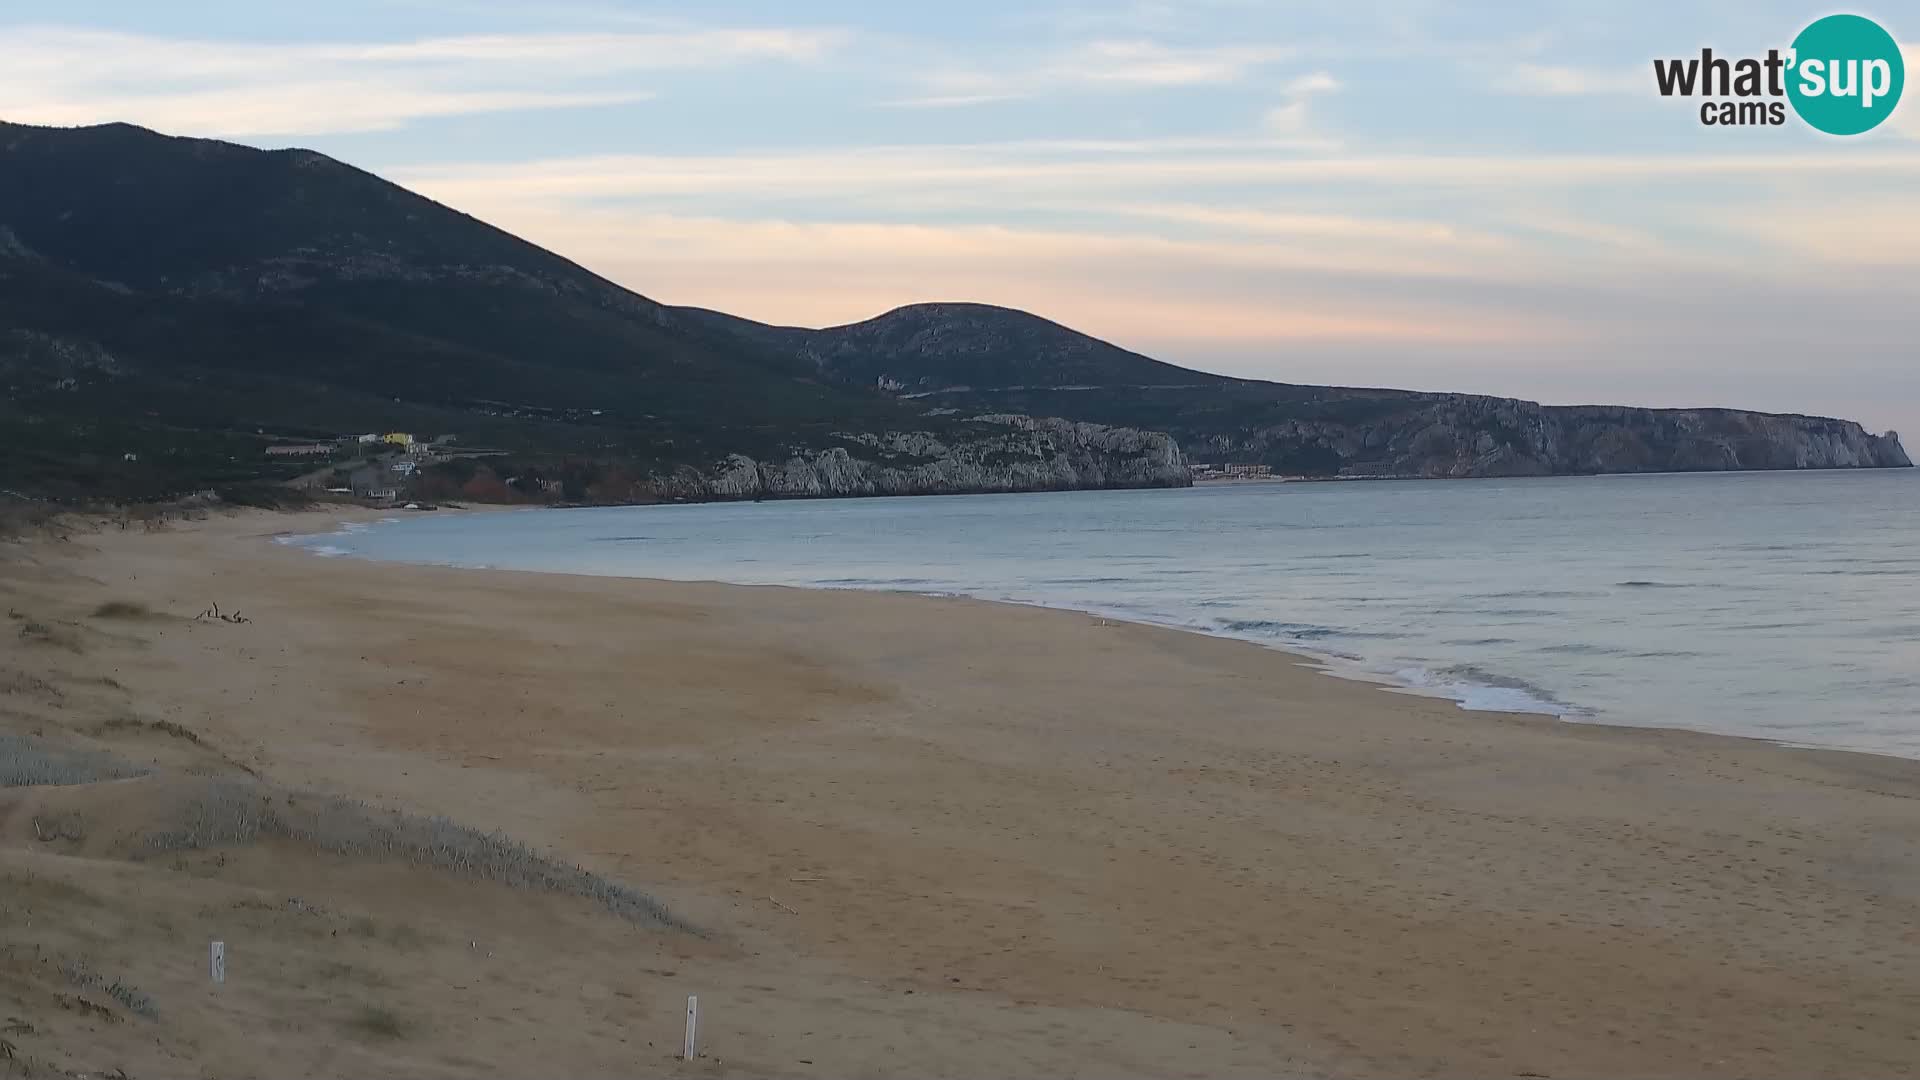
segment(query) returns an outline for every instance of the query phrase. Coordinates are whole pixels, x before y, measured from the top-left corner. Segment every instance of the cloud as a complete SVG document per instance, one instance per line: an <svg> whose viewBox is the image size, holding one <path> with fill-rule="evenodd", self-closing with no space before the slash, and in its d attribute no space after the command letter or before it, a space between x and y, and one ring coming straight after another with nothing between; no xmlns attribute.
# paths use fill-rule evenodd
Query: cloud
<svg viewBox="0 0 1920 1080"><path fill-rule="evenodd" d="M932 95L894 99L877 103L883 108L958 108L1020 100L1023 95L1010 92L988 92L964 94Z"/></svg>
<svg viewBox="0 0 1920 1080"><path fill-rule="evenodd" d="M1092 83L1111 82L1163 86L1228 83L1239 81L1255 68L1295 57L1297 50L1288 46L1260 45L1227 45L1198 48L1174 48L1148 41L1097 41L1082 47L1054 69L1057 74Z"/></svg>
<svg viewBox="0 0 1920 1080"><path fill-rule="evenodd" d="M1774 182L1797 176L1879 177L1895 181L1920 180L1920 153L1865 147L1845 152L1826 146L1799 153L1705 154L1304 154L1296 142L1263 138L1232 140L1165 139L1125 143L1027 142L882 146L714 155L612 155L499 163L440 163L400 168L393 175L403 183L429 186L455 200L633 199L699 195L714 200L735 196L801 199L960 194L1012 208L1018 199L1181 189L1235 189L1280 183L1337 187L1344 198L1357 198L1361 186L1397 191L1488 189L1504 192L1606 188L1637 181L1674 180Z"/></svg>
<svg viewBox="0 0 1920 1080"><path fill-rule="evenodd" d="M1911 198L1880 197L1838 200L1828 203L1801 201L1719 216L1720 227L1775 245L1798 266L1819 265L1824 273L1836 268L1850 268L1878 276L1898 270L1909 285L1920 280L1920 215L1915 215Z"/></svg>
<svg viewBox="0 0 1920 1080"><path fill-rule="evenodd" d="M1295 58L1299 52L1296 46L1267 44L1227 44L1203 46L1175 46L1144 39L1102 39L1075 44L1062 49L1025 55L996 68L966 67L937 68L917 78L923 92L883 103L895 107L951 107L1030 98L1053 92L1167 88L1238 83L1260 68Z"/></svg>
<svg viewBox="0 0 1920 1080"><path fill-rule="evenodd" d="M1286 100L1269 110L1264 116L1264 126L1269 133L1299 138L1314 133L1308 110L1311 97L1337 91L1341 85L1335 77L1323 70L1298 76L1287 83L1285 88Z"/></svg>
<svg viewBox="0 0 1920 1080"><path fill-rule="evenodd" d="M1506 238L1445 223L1406 219L1361 217L1348 214L1305 212L1282 212L1235 206L1210 206L1177 203L1171 204L1098 204L1096 208L1109 213L1135 216L1184 225L1195 225L1237 234L1333 241L1347 244L1377 242L1424 246L1435 251L1473 251L1494 252L1510 250L1512 246Z"/></svg>
<svg viewBox="0 0 1920 1080"><path fill-rule="evenodd" d="M1494 80L1495 88L1505 93L1544 96L1622 95L1647 93L1651 85L1649 73L1638 69L1594 68L1529 63L1523 62L1504 68Z"/></svg>
<svg viewBox="0 0 1920 1080"><path fill-rule="evenodd" d="M819 61L846 40L846 33L838 31L745 28L741 29L693 29L674 31L512 35L484 35L436 38L404 43L360 46L334 50L342 58L381 62L501 63L544 64L576 74L717 67L754 60Z"/></svg>
<svg viewBox="0 0 1920 1080"><path fill-rule="evenodd" d="M411 86L400 80L364 79L328 82L303 81L276 83L271 94L239 95L225 91L94 98L75 102L23 103L9 110L8 120L58 126L81 126L119 118L158 130L239 137L292 133L312 135L390 130L423 118L530 109L572 108L634 103L653 96L647 92L598 94L485 91L439 91Z"/></svg>
<svg viewBox="0 0 1920 1080"><path fill-rule="evenodd" d="M1558 340L1574 332L1552 315L1441 300L1371 283L1399 280L1407 265L1335 249L1307 250L1257 243L1211 242L1058 229L730 219L573 208L506 207L484 217L664 301L720 308L775 322L818 325L857 320L911 301L964 299L1023 307L1111 337L1142 337L1176 327L1195 340L1241 343L1303 341L1518 343Z"/></svg>
<svg viewBox="0 0 1920 1080"><path fill-rule="evenodd" d="M1315 94L1337 91L1341 85L1330 73L1319 71L1299 76L1289 82L1285 88L1287 94L1294 97L1303 97Z"/></svg>
<svg viewBox="0 0 1920 1080"><path fill-rule="evenodd" d="M1502 219L1512 229L1543 236L1572 240L1587 246L1648 255L1659 255L1664 247L1656 237L1644 229L1628 227L1574 216L1563 212L1522 207L1511 208Z"/></svg>
<svg viewBox="0 0 1920 1080"><path fill-rule="evenodd" d="M633 103L655 96L649 88L629 84L649 72L727 67L748 62L813 62L830 54L845 38L840 32L757 28L436 37L402 42L337 42L333 43L217 42L57 27L12 27L0 39L0 100L10 121L70 125L122 120L186 134L237 136L309 135L392 129L422 118L525 109L550 109Z"/></svg>

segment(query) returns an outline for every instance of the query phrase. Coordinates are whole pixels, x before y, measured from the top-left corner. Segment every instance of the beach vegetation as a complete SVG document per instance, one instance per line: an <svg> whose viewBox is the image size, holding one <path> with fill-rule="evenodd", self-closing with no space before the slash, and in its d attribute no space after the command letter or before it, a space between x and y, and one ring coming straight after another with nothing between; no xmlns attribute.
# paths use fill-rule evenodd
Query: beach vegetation
<svg viewBox="0 0 1920 1080"><path fill-rule="evenodd" d="M100 604L91 613L93 618L108 619L135 619L149 617L152 613L145 604L133 601L111 600Z"/></svg>
<svg viewBox="0 0 1920 1080"><path fill-rule="evenodd" d="M501 834L484 832L441 817L414 816L338 796L280 791L251 781L212 779L196 793L173 825L147 834L145 852L155 854L249 845L265 839L280 839L341 856L388 860L517 888L590 899L620 917L642 924L688 929L658 899L582 868L549 858Z"/></svg>
<svg viewBox="0 0 1920 1080"><path fill-rule="evenodd" d="M385 1040L401 1039L407 1035L410 1026L392 1009L382 1006L367 1004L357 1009L349 1019L346 1026L351 1031L363 1036Z"/></svg>
<svg viewBox="0 0 1920 1080"><path fill-rule="evenodd" d="M28 786L64 786L130 778L145 775L149 770L106 752L75 748L55 747L32 737L0 732L0 788Z"/></svg>

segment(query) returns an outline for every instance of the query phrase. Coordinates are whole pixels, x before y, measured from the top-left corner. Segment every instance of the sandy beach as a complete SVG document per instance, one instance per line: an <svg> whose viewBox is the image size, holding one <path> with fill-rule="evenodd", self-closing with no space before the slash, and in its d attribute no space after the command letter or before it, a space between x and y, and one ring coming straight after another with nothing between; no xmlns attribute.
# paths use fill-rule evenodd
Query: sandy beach
<svg viewBox="0 0 1920 1080"><path fill-rule="evenodd" d="M107 752L161 771L143 779L0 792L0 1065L151 1075L587 1075L1876 1077L1920 1072L1920 762L1487 713L1326 676L1270 648L1064 612L930 597L456 570L325 559L270 542L272 533L329 527L331 516L249 514L0 545L0 731ZM277 842L134 859L178 777L244 776L492 830L660 898L686 926L635 924L590 902ZM686 995L701 997L703 1059L678 1062ZM230 981L209 985L205 943L228 942ZM157 1003L148 1018L102 990L118 979ZM215 603L245 623L192 618Z"/></svg>

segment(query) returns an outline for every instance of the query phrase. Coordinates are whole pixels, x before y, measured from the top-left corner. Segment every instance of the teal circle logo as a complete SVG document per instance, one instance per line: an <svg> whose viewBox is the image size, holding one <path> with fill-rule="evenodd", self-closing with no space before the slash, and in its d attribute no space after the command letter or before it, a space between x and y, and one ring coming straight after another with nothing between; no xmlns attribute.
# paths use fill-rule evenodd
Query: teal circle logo
<svg viewBox="0 0 1920 1080"><path fill-rule="evenodd" d="M1830 135L1854 135L1869 131L1885 120L1897 107L1904 85L1904 62L1898 43L1886 30L1870 19L1848 13L1821 17L1802 30L1792 43L1793 57L1787 92L1792 107L1807 124Z"/></svg>

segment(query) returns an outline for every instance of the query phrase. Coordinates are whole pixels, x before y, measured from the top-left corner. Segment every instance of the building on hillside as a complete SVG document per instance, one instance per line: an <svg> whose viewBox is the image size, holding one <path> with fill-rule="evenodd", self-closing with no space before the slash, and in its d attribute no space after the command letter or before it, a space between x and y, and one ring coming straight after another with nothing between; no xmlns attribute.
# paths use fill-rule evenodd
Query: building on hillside
<svg viewBox="0 0 1920 1080"><path fill-rule="evenodd" d="M381 439L386 443L409 448L414 442L414 437L411 433L396 432L385 434Z"/></svg>
<svg viewBox="0 0 1920 1080"><path fill-rule="evenodd" d="M359 434L355 439L359 444L374 444L382 441L382 436L376 433Z"/></svg>

